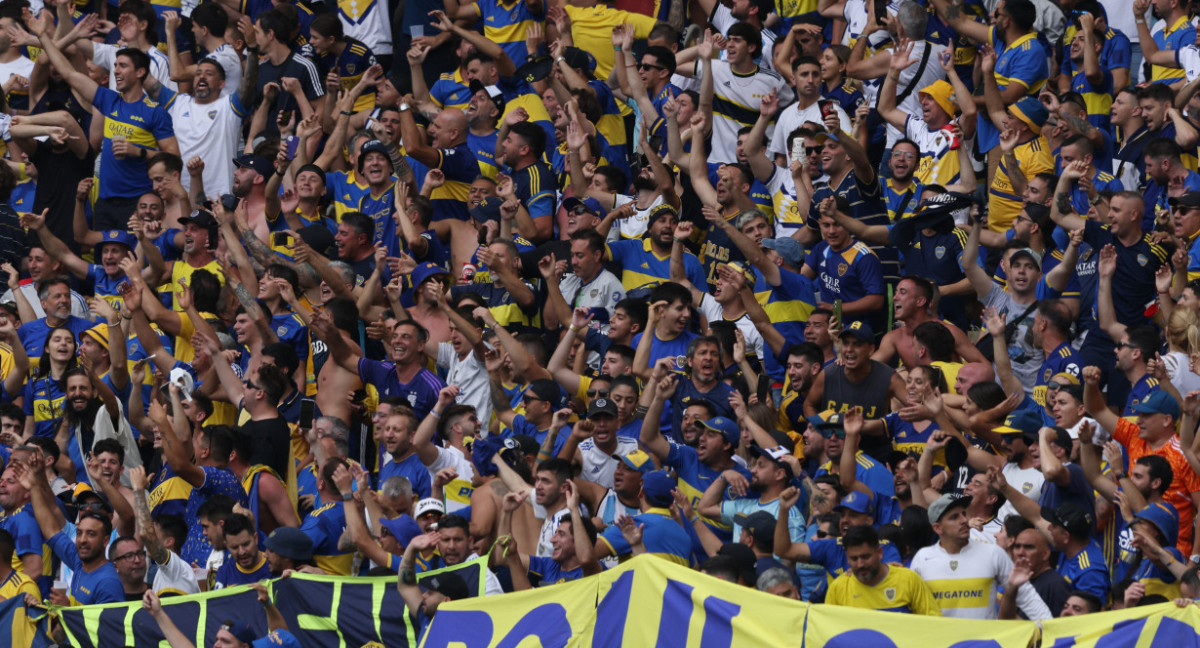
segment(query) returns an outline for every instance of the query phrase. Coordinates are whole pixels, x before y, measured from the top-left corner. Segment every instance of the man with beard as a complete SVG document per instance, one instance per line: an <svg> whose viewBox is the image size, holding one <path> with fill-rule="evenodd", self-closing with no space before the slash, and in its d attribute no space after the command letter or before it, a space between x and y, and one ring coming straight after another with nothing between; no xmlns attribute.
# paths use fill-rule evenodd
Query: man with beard
<svg viewBox="0 0 1200 648"><path fill-rule="evenodd" d="M960 435L955 434L967 451L967 462L973 470L983 473L993 467L1000 470L1009 484L1013 484L1015 489L1037 500L1041 494L1045 480L1040 468L1039 432L1042 426L1042 418L1040 412L1029 410L1017 410L1007 417L1003 425L993 430L1001 436L1001 448L1005 453L999 455L980 449ZM1019 514L1012 502L1008 500L995 515L1000 521L1011 515Z"/></svg>
<svg viewBox="0 0 1200 648"><path fill-rule="evenodd" d="M820 348L808 341L790 345L785 354L787 387L782 393L782 398L779 410L779 429L790 433L794 437L805 432L806 427L803 410L803 405L814 380L823 368L824 358Z"/></svg>
<svg viewBox="0 0 1200 648"><path fill-rule="evenodd" d="M505 137L497 145L498 161L505 165L512 184L501 180L499 189L501 197L515 197L520 203L516 214L515 225L521 236L535 243L543 242L552 238L555 213L557 209L555 190L555 178L549 166L542 161L546 145L546 135L541 127L530 121L517 121L527 115L522 109L508 113L503 131ZM507 195L511 190L512 196Z"/></svg>
<svg viewBox="0 0 1200 648"><path fill-rule="evenodd" d="M569 437L558 455L580 469L579 479L594 482L608 489L614 486L613 475L619 462L616 457L636 450L638 446L636 439L617 435L618 408L611 398L601 397L590 401L586 414L587 418L575 424Z"/></svg>
<svg viewBox="0 0 1200 648"><path fill-rule="evenodd" d="M819 215L815 220L819 227L822 240L813 246L803 269L804 274L819 283L818 307L831 309L841 301L841 323L847 327L859 322L872 328L881 326L884 320L882 316L885 305L884 269L881 258L865 243L855 240L839 219L838 212L855 217L851 210L851 204L846 198L827 195L819 205L814 202L814 208ZM825 157L844 155L826 152Z"/></svg>
<svg viewBox="0 0 1200 648"><path fill-rule="evenodd" d="M647 235L643 240L632 239L608 243L608 253L614 266L621 269L621 281L626 291L640 287L668 281L671 275L670 262L674 234L678 221L678 213L673 207L664 204L652 209L648 218ZM706 286L707 282L703 267L695 256L687 251L683 251L683 262L687 278L694 286Z"/></svg>
<svg viewBox="0 0 1200 648"><path fill-rule="evenodd" d="M468 124L467 143L479 162L480 173L486 177L494 179L499 171L499 164L496 158L498 130L497 126L500 116L504 113L505 103L502 91L496 86L485 86L478 79L472 79L469 86L470 98L464 108Z"/></svg>
<svg viewBox="0 0 1200 648"><path fill-rule="evenodd" d="M576 230L570 237L570 252L569 261L572 272L560 280L554 264L557 258L553 255L543 258L538 264L546 283L548 294L544 315L544 323L547 328L554 329L571 320L573 311L579 307L588 310L590 321L588 325L606 334L614 306L625 297L625 289L615 275L603 268L606 245L604 237L594 229ZM569 210L581 209L586 210L590 207L574 197L565 199L564 206Z"/></svg>
<svg viewBox="0 0 1200 648"><path fill-rule="evenodd" d="M217 260L214 253L219 240L218 224L212 213L202 209L196 209L187 218L179 219L183 230L183 256L178 260L165 263L157 248L143 234L139 236L140 246L146 255L147 267L142 270L142 277L148 287L167 284L162 291L172 295L172 309L176 311L184 310L177 297L191 282L191 275L199 270L205 270L213 274L221 285L225 285L225 274ZM135 234L144 231L135 228Z"/></svg>
<svg viewBox="0 0 1200 648"><path fill-rule="evenodd" d="M290 201L285 205L277 200L272 200L273 196L283 199L278 193L272 194L271 189L279 180L278 172L269 180L266 190L266 220L271 231L291 230L297 232L309 225L322 223L323 215L320 209L320 204L325 195L326 185L325 173L321 168L313 164L306 164L298 168L291 189Z"/></svg>
<svg viewBox="0 0 1200 648"><path fill-rule="evenodd" d="M436 402L438 393L445 385L438 377L422 365L428 334L422 326L410 320L396 323L390 342L391 361L378 361L365 358L341 336L326 335L324 340L329 347L331 356L346 370L356 373L363 382L375 385L381 396L397 396L408 400L412 405L417 421L427 415Z"/></svg>
<svg viewBox="0 0 1200 648"><path fill-rule="evenodd" d="M60 278L49 278L39 284L37 291L41 306L46 316L23 324L17 330L19 337L31 364L36 364L41 356L48 336L54 329L64 327L76 336L93 327L92 321L72 315L72 292L66 279Z"/></svg>
<svg viewBox="0 0 1200 648"><path fill-rule="evenodd" d="M186 595L200 593L195 574L192 569L178 554L186 538L187 526L180 515L161 514L152 518L148 498L148 489L150 482L144 468L138 467L129 471L130 481L135 500L136 531L135 536L141 543L145 543L145 555L157 565L153 586L156 591L176 590Z"/></svg>
<svg viewBox="0 0 1200 648"><path fill-rule="evenodd" d="M143 51L130 46L111 53L112 74L111 89L101 87L89 75L77 71L55 42L51 32L41 33L39 40L51 63L83 99L97 107L105 116L105 135L101 155L102 164L105 169L105 181L99 185L99 198L93 211L96 229L123 229L139 196L152 189L145 162L156 148L179 155L179 149L173 129L170 115L161 103L144 101L146 80L150 77L151 58ZM84 28L77 26L73 36L81 36ZM77 44L91 46L91 41L82 38Z"/></svg>
<svg viewBox="0 0 1200 648"><path fill-rule="evenodd" d="M279 577L288 569L302 571L306 568L315 569L312 564L312 540L306 533L295 527L289 527L284 526L276 529L268 536L264 544L264 552L270 572L272 577Z"/></svg>
<svg viewBox="0 0 1200 648"><path fill-rule="evenodd" d="M104 449L120 456L106 470L106 479L118 478L125 458L122 453L136 453L136 447L120 401L116 395L85 362L83 366L69 370L64 377L66 385L66 400L64 404L64 413L68 427L67 451L76 467L76 482L89 483L88 464L96 451L97 444L105 443ZM132 493L122 487L128 501L132 504Z"/></svg>
<svg viewBox="0 0 1200 648"><path fill-rule="evenodd" d="M90 509L82 511L77 519L74 543L65 532L66 521L41 470L32 470L23 464L15 463L11 465L22 487L30 493L33 511L42 534L54 555L73 571L67 597L53 590L48 600L59 605L86 605L121 602L126 599L122 582L113 564L106 557L105 550L113 529L112 522L105 514Z"/></svg>
<svg viewBox="0 0 1200 648"><path fill-rule="evenodd" d="M233 560L226 560L218 570L216 576L216 589L254 583L271 578L271 573L265 557L259 550L257 535L253 520L244 515L234 514L225 520L223 526L226 548Z"/></svg>
<svg viewBox="0 0 1200 648"><path fill-rule="evenodd" d="M515 542L508 540L504 560L512 567L527 571L527 575L514 574L514 588L520 590L529 584L524 582L530 575L538 577L538 588L574 580L600 572L600 564L594 560L584 563L581 557L590 553L597 540L597 531L591 520L581 514L579 496L572 481L566 480L563 485L564 490L562 515L553 515L554 523L549 540L550 552L542 556L542 546L539 542L539 555L513 554L516 549ZM502 537L511 535L511 514L526 500L527 494L511 492L504 497L499 524L499 533ZM546 526L551 524L551 518L547 519L542 531L545 536Z"/></svg>
<svg viewBox="0 0 1200 648"><path fill-rule="evenodd" d="M997 589L1004 589L1014 565L1004 550L994 544L971 541L971 529L967 512L968 498L957 498L947 494L940 497L930 505L928 512L930 522L939 539L937 544L918 550L912 560L912 568L929 586L935 600L940 604L943 616L968 619L983 619L1010 618L1004 607L1014 610L1017 605L1030 620L1051 619L1051 612L1032 586L1028 584L1006 588L999 615L995 607Z"/></svg>
<svg viewBox="0 0 1200 648"><path fill-rule="evenodd" d="M831 410L826 410L816 415L808 417L809 428L823 439L824 454L829 460L815 469L814 476L819 477L826 474L842 475L843 453L847 449L846 434L844 427L844 416ZM856 448L853 453L855 474L853 478L872 492L878 498L889 498L894 496L894 479L882 462L877 461ZM848 483L849 479L843 479L842 484ZM813 434L806 434L806 438L811 438Z"/></svg>
<svg viewBox="0 0 1200 648"><path fill-rule="evenodd" d="M830 366L816 376L805 400L804 411L806 416L814 416L823 411L845 412L856 405L862 407L865 420L863 452L879 460L890 450L891 440L887 438L882 419L888 413L890 400L894 398L903 403L907 403L907 390L903 379L888 366L870 358L874 348L874 336L870 327L861 321L853 321L840 335L841 347L840 364Z"/></svg>
<svg viewBox="0 0 1200 648"><path fill-rule="evenodd" d="M690 500L694 508L712 484L727 471L733 470L748 480L750 472L733 461L733 455L740 441L741 431L735 422L724 416L715 416L710 419L698 422L697 427L701 429L694 446L672 443L660 433L660 424L662 411L675 379L666 375L665 366L662 375L648 383L644 395L650 402L643 422L640 438L642 445L666 467L673 469L678 476L678 491ZM705 517L704 522L723 543L732 540L731 526L724 525L717 519ZM681 428L674 428L677 435Z"/></svg>
<svg viewBox="0 0 1200 648"><path fill-rule="evenodd" d="M422 552L438 547L442 544L440 531L415 537L406 549L400 565L398 589L406 605L408 613L416 627L416 637L419 639L424 637L440 605L445 602L463 600L472 597L472 592L461 576L452 572L439 574L429 578L419 587L414 569L418 555ZM414 75L421 73L414 71Z"/></svg>
<svg viewBox="0 0 1200 648"><path fill-rule="evenodd" d="M788 518L787 526L792 540L796 541L804 537L806 528L803 511L795 507L785 510L781 508L779 496L792 480L794 476L791 465L785 458L788 453L781 447L767 449L753 443L748 450L754 459L751 465L751 479L747 480L741 472L732 469L721 472L708 486L695 509L700 515L719 521L725 525L732 525L732 538L736 541L741 538L743 529L740 518L758 511L766 511L774 517L784 515ZM736 496L726 499L726 488Z"/></svg>
<svg viewBox="0 0 1200 648"><path fill-rule="evenodd" d="M445 505L453 512L469 505L475 471L467 455L469 449L464 446L464 438L469 437L473 440L479 433L482 425L473 407L455 403L461 388L453 384L440 390L437 404L416 428L412 438L412 445L418 458L427 469L430 479L434 479L440 471L450 468L455 472L454 478L443 487ZM440 440L434 443L435 436Z"/></svg>
<svg viewBox="0 0 1200 648"><path fill-rule="evenodd" d="M532 325L537 315L537 301L533 284L521 278L520 249L514 239L498 238L490 242L487 247L477 247L476 255L479 262L487 266L491 276L491 282L477 282L451 287L451 296L457 298L466 293L477 293L488 305L484 322L488 326L528 325ZM491 205L492 200L486 202Z"/></svg>
<svg viewBox="0 0 1200 648"><path fill-rule="evenodd" d="M941 616L938 604L929 587L915 571L893 564L886 564L883 560L883 547L876 531L869 525L851 527L840 540L850 568L831 582L824 602L832 605L934 616Z"/></svg>

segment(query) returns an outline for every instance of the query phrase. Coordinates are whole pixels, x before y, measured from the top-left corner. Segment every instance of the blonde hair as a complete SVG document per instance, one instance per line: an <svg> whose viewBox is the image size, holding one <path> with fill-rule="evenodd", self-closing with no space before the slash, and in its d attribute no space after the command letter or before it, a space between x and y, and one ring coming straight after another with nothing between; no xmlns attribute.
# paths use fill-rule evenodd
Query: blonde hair
<svg viewBox="0 0 1200 648"><path fill-rule="evenodd" d="M1167 327L1168 340L1171 344L1181 348L1189 355L1200 352L1200 319L1193 310L1182 308L1175 308L1170 316Z"/></svg>

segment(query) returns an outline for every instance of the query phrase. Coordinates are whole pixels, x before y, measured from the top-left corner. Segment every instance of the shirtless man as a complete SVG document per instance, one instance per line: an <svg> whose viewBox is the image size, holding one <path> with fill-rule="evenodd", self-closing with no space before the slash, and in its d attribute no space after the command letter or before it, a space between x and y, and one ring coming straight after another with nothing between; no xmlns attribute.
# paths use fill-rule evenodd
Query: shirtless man
<svg viewBox="0 0 1200 648"><path fill-rule="evenodd" d="M440 302L444 302L445 293L449 285L449 276L445 270L433 263L421 263L413 270L411 277L414 288L413 297L415 303L413 307L406 309L408 314L429 331L428 343L433 345L450 340L450 320L440 306ZM389 298L394 290L398 293L400 285L394 278L392 284L388 286Z"/></svg>
<svg viewBox="0 0 1200 648"><path fill-rule="evenodd" d="M913 331L921 324L931 321L941 322L953 335L955 340L955 350L965 362L984 361L983 356L960 328L931 314L936 312L933 301L933 284L923 277L906 276L897 285L894 300L894 319L901 324L886 334L871 359L889 364L897 354L905 366L914 366L921 363L915 348Z"/></svg>
<svg viewBox="0 0 1200 648"><path fill-rule="evenodd" d="M354 392L363 387L363 383L357 372L350 371L336 361L325 361L317 377L317 391L315 397L317 408L322 416L336 417L344 421L354 420L351 409ZM346 345L353 346L357 344L351 334L357 330L357 315L351 302L349 309L341 307L341 303L348 300L336 299L330 301L326 308L313 312L310 321L310 330L322 341L329 345L330 336L340 336Z"/></svg>
<svg viewBox="0 0 1200 648"><path fill-rule="evenodd" d="M499 474L504 471L510 481L527 486L532 480L531 470L518 450L507 450L503 439L494 435L486 439L476 441L472 446L473 463L480 472L479 481L471 496L470 534L476 550L485 554L495 541L500 511L504 497L511 491ZM519 548L533 548L537 547L541 521L535 517L532 506L522 506L513 513L512 529ZM518 456L512 459L518 466L519 472L502 459L500 455L515 452Z"/></svg>

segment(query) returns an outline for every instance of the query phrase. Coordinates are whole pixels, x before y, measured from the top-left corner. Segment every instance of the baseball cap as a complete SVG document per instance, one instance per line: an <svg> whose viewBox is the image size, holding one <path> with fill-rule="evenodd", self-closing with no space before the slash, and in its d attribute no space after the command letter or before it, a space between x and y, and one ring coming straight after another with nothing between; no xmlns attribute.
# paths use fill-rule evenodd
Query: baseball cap
<svg viewBox="0 0 1200 648"><path fill-rule="evenodd" d="M413 287L418 287L424 282L429 279L438 276L444 276L444 281L449 281L449 277L448 273L444 268L437 264L432 262L426 262L418 265L412 272L411 277Z"/></svg>
<svg viewBox="0 0 1200 648"><path fill-rule="evenodd" d="M819 429L824 428L837 427L841 427L842 418L840 414L831 409L827 409L813 416L806 417L811 425Z"/></svg>
<svg viewBox="0 0 1200 648"><path fill-rule="evenodd" d="M420 580L419 584L424 591L433 591L442 594L451 600L463 600L471 597L471 593L462 577L452 572L446 572L433 575Z"/></svg>
<svg viewBox="0 0 1200 648"><path fill-rule="evenodd" d="M217 221L212 213L206 210L200 209L192 211L188 216L179 219L179 223L183 228L190 223L197 227L204 228L215 231L218 227Z"/></svg>
<svg viewBox="0 0 1200 648"><path fill-rule="evenodd" d="M500 207L505 201L497 197L486 197L478 205L470 209L470 215L477 221L484 223L491 221L499 222L501 220Z"/></svg>
<svg viewBox="0 0 1200 648"><path fill-rule="evenodd" d="M764 448L756 444L751 444L748 449L751 455L764 457L770 460L778 466L784 469L789 477L794 477L791 465L783 459L790 454L785 447Z"/></svg>
<svg viewBox="0 0 1200 648"><path fill-rule="evenodd" d="M106 323L101 323L80 332L78 335L79 342L81 343L85 337L90 337L100 344L107 351L109 347L108 326Z"/></svg>
<svg viewBox="0 0 1200 648"><path fill-rule="evenodd" d="M1138 403L1132 405L1132 410L1139 414L1168 414L1177 420L1180 416L1180 410L1179 403L1171 396L1166 392L1160 389L1152 391Z"/></svg>
<svg viewBox="0 0 1200 648"><path fill-rule="evenodd" d="M776 251L787 262L793 266L800 266L804 263L805 252L803 246L795 239L791 237L776 237L778 238L763 239L761 243L762 247L768 249Z"/></svg>
<svg viewBox="0 0 1200 648"><path fill-rule="evenodd" d="M1040 429L1044 425L1040 414L1032 410L1016 410L1007 416L1002 426L993 428L993 432L1004 435L1021 435L1026 438L1036 440Z"/></svg>
<svg viewBox="0 0 1200 648"><path fill-rule="evenodd" d="M705 421L701 421L699 425L704 428L718 432L732 445L737 446L740 440L741 434L740 428L734 421L722 416L717 416Z"/></svg>
<svg viewBox="0 0 1200 648"><path fill-rule="evenodd" d="M757 577L757 572L756 567L758 559L752 548L738 542L730 542L722 545L719 549L716 555L730 557L735 561L743 579L750 584L755 581Z"/></svg>
<svg viewBox="0 0 1200 648"><path fill-rule="evenodd" d="M112 243L124 245L131 251L136 247L136 237L132 234L128 232L119 230L107 230L103 232L103 240L95 247L99 248L101 245Z"/></svg>
<svg viewBox="0 0 1200 648"><path fill-rule="evenodd" d="M301 645L293 634L286 630L273 630L264 637L257 639L252 642L252 648L269 648L273 647L296 648L300 648Z"/></svg>
<svg viewBox="0 0 1200 648"><path fill-rule="evenodd" d="M567 46L563 53L563 57L568 66L576 69L580 69L589 75L593 74L597 66L597 60L593 55L585 50L571 46Z"/></svg>
<svg viewBox="0 0 1200 648"><path fill-rule="evenodd" d="M265 548L270 550L284 557L297 561L308 560L312 558L312 538L298 528L285 526L276 528L266 539Z"/></svg>
<svg viewBox="0 0 1200 648"><path fill-rule="evenodd" d="M246 154L233 159L233 161L236 167L241 168L250 168L265 178L269 178L274 171L273 166L270 161L265 158L259 156Z"/></svg>
<svg viewBox="0 0 1200 648"><path fill-rule="evenodd" d="M845 509L873 516L875 515L875 507L873 499L869 496L859 491L852 491L843 498L836 509Z"/></svg>
<svg viewBox="0 0 1200 648"><path fill-rule="evenodd" d="M655 469L654 464L649 454L639 448L625 454L613 455L613 458L619 461L628 468L643 474Z"/></svg>
<svg viewBox="0 0 1200 648"><path fill-rule="evenodd" d="M1149 505L1135 515L1135 519L1146 520L1158 528L1166 540L1163 546L1173 546L1177 544L1180 521L1179 516L1174 507L1163 502L1156 502Z"/></svg>
<svg viewBox="0 0 1200 648"><path fill-rule="evenodd" d="M919 90L919 94L926 94L930 96L938 106L942 108L950 117L954 117L958 113L959 108L953 86L942 78Z"/></svg>
<svg viewBox="0 0 1200 648"><path fill-rule="evenodd" d="M1073 441L1068 431L1062 427L1054 426L1050 428L1055 431L1054 437L1051 440L1052 443L1057 445L1065 450L1069 456L1073 448Z"/></svg>
<svg viewBox="0 0 1200 648"><path fill-rule="evenodd" d="M643 492L647 501L656 506L669 506L673 501L672 491L677 487L677 478L668 471L660 469L648 472L643 475Z"/></svg>
<svg viewBox="0 0 1200 648"><path fill-rule="evenodd" d="M514 77L521 79L529 83L534 83L544 79L549 76L553 69L554 62L552 58L548 56L530 56L515 72Z"/></svg>
<svg viewBox="0 0 1200 648"><path fill-rule="evenodd" d="M734 522L750 533L756 542L763 543L769 543L773 540L776 523L776 518L769 511L761 510L749 514L739 513L734 516Z"/></svg>
<svg viewBox="0 0 1200 648"><path fill-rule="evenodd" d="M597 398L589 403L586 416L589 420L599 415L605 415L613 417L617 417L617 408L615 404L612 400L605 398Z"/></svg>
<svg viewBox="0 0 1200 648"><path fill-rule="evenodd" d="M1022 256L1030 258L1040 271L1042 262L1042 255L1028 247L1027 247L1016 250L1010 257L1010 263L1018 258Z"/></svg>
<svg viewBox="0 0 1200 648"><path fill-rule="evenodd" d="M966 507L971 502L972 498L968 496L959 497L949 494L943 494L928 507L928 517L931 524L940 522L940 519L951 509L959 506Z"/></svg>
<svg viewBox="0 0 1200 648"><path fill-rule="evenodd" d="M1013 115L1030 126L1031 130L1040 135L1042 128L1048 119L1048 112L1038 99L1032 96L1026 96L1016 103L1007 107Z"/></svg>
<svg viewBox="0 0 1200 648"><path fill-rule="evenodd" d="M606 216L607 212L596 198L589 197L582 199L573 196L563 199L563 208L568 212L573 212L576 208L581 207L590 212L598 218L602 219Z"/></svg>
<svg viewBox="0 0 1200 648"><path fill-rule="evenodd" d="M259 638L258 633L247 623L243 623L228 621L221 625L221 628L231 633L242 643L253 645Z"/></svg>
<svg viewBox="0 0 1200 648"><path fill-rule="evenodd" d="M402 547L407 547L415 537L423 534L422 530L413 517L403 514L394 519L380 518L379 522L383 528L387 529Z"/></svg>
<svg viewBox="0 0 1200 648"><path fill-rule="evenodd" d="M1200 191L1188 191L1180 196L1169 198L1168 201L1169 205L1173 207L1178 206L1192 208L1200 208Z"/></svg>
<svg viewBox="0 0 1200 648"><path fill-rule="evenodd" d="M481 91L486 93L496 107L499 112L503 114L505 107L505 100L502 91L495 85L485 85L477 79L472 79L469 84L469 88L473 96Z"/></svg>
<svg viewBox="0 0 1200 648"><path fill-rule="evenodd" d="M428 513L436 513L443 516L446 512L444 503L438 499L430 497L419 500L414 509L413 518L419 518Z"/></svg>
<svg viewBox="0 0 1200 648"><path fill-rule="evenodd" d="M1042 507L1041 512L1042 517L1051 524L1062 527L1073 537L1089 537L1094 523L1092 515L1080 506L1072 502L1065 502L1056 508Z"/></svg>
<svg viewBox="0 0 1200 648"><path fill-rule="evenodd" d="M535 380L527 387L526 392L532 392L537 399L543 400L549 402L554 409L559 409L562 398L561 390L557 383L550 379L543 378Z"/></svg>
<svg viewBox="0 0 1200 648"><path fill-rule="evenodd" d="M365 161L366 155L371 152L377 152L383 154L391 165L391 159L386 145L381 141L377 139L367 140L361 147L357 163L357 169L361 173Z"/></svg>
<svg viewBox="0 0 1200 648"><path fill-rule="evenodd" d="M843 338L849 335L854 337L863 342L874 343L874 336L873 331L869 325L861 320L857 320L849 324L843 331L839 337Z"/></svg>

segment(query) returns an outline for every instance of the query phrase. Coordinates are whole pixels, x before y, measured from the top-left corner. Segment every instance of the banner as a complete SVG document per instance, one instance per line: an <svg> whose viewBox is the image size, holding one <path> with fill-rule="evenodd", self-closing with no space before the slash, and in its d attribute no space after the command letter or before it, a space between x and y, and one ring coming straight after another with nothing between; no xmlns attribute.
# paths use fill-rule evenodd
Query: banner
<svg viewBox="0 0 1200 648"><path fill-rule="evenodd" d="M425 648L446 648L450 646L476 648L495 646L541 646L545 648L572 645L572 639L585 631L594 621L599 580L597 576L537 589L490 597L484 601L476 598L447 602L440 605L421 646ZM537 638L536 642L521 643L524 638Z"/></svg>
<svg viewBox="0 0 1200 648"><path fill-rule="evenodd" d="M488 554L459 564L454 566L425 571L417 574L418 583L423 580L437 574L455 572L462 578L470 590L475 593L474 596L484 596L486 585L486 576L490 554Z"/></svg>
<svg viewBox="0 0 1200 648"><path fill-rule="evenodd" d="M924 616L891 612L884 612L832 605L813 605L809 609L804 637L804 648L1026 648L1034 638L1037 628L1033 622L1025 621L974 620Z"/></svg>
<svg viewBox="0 0 1200 648"><path fill-rule="evenodd" d="M19 593L15 596L0 602L0 646L6 646L38 648L45 648L51 644L45 631L46 621L45 610L36 608L27 611L24 596ZM40 622L35 622L33 617L44 617Z"/></svg>
<svg viewBox="0 0 1200 648"><path fill-rule="evenodd" d="M165 639L156 622L139 602L119 603L61 608L59 614L68 637L75 648L111 648L115 646L157 646ZM257 594L247 585L184 597L169 597L161 599L163 609L183 634L191 639L196 646L210 646L221 624L228 620L249 624L263 636L267 633L266 615L257 599Z"/></svg>
<svg viewBox="0 0 1200 648"><path fill-rule="evenodd" d="M1195 630L1200 627L1200 608L1193 604L1183 608L1176 607L1173 602L1089 615L1048 620L1042 624L1042 648L1180 648L1200 648L1200 637Z"/></svg>
<svg viewBox="0 0 1200 648"><path fill-rule="evenodd" d="M288 578L275 579L271 586L276 605L288 623L289 629L306 648L327 648L358 647L372 641L391 647L415 646L417 639L403 600L398 591L396 577L351 578L296 573Z"/></svg>

